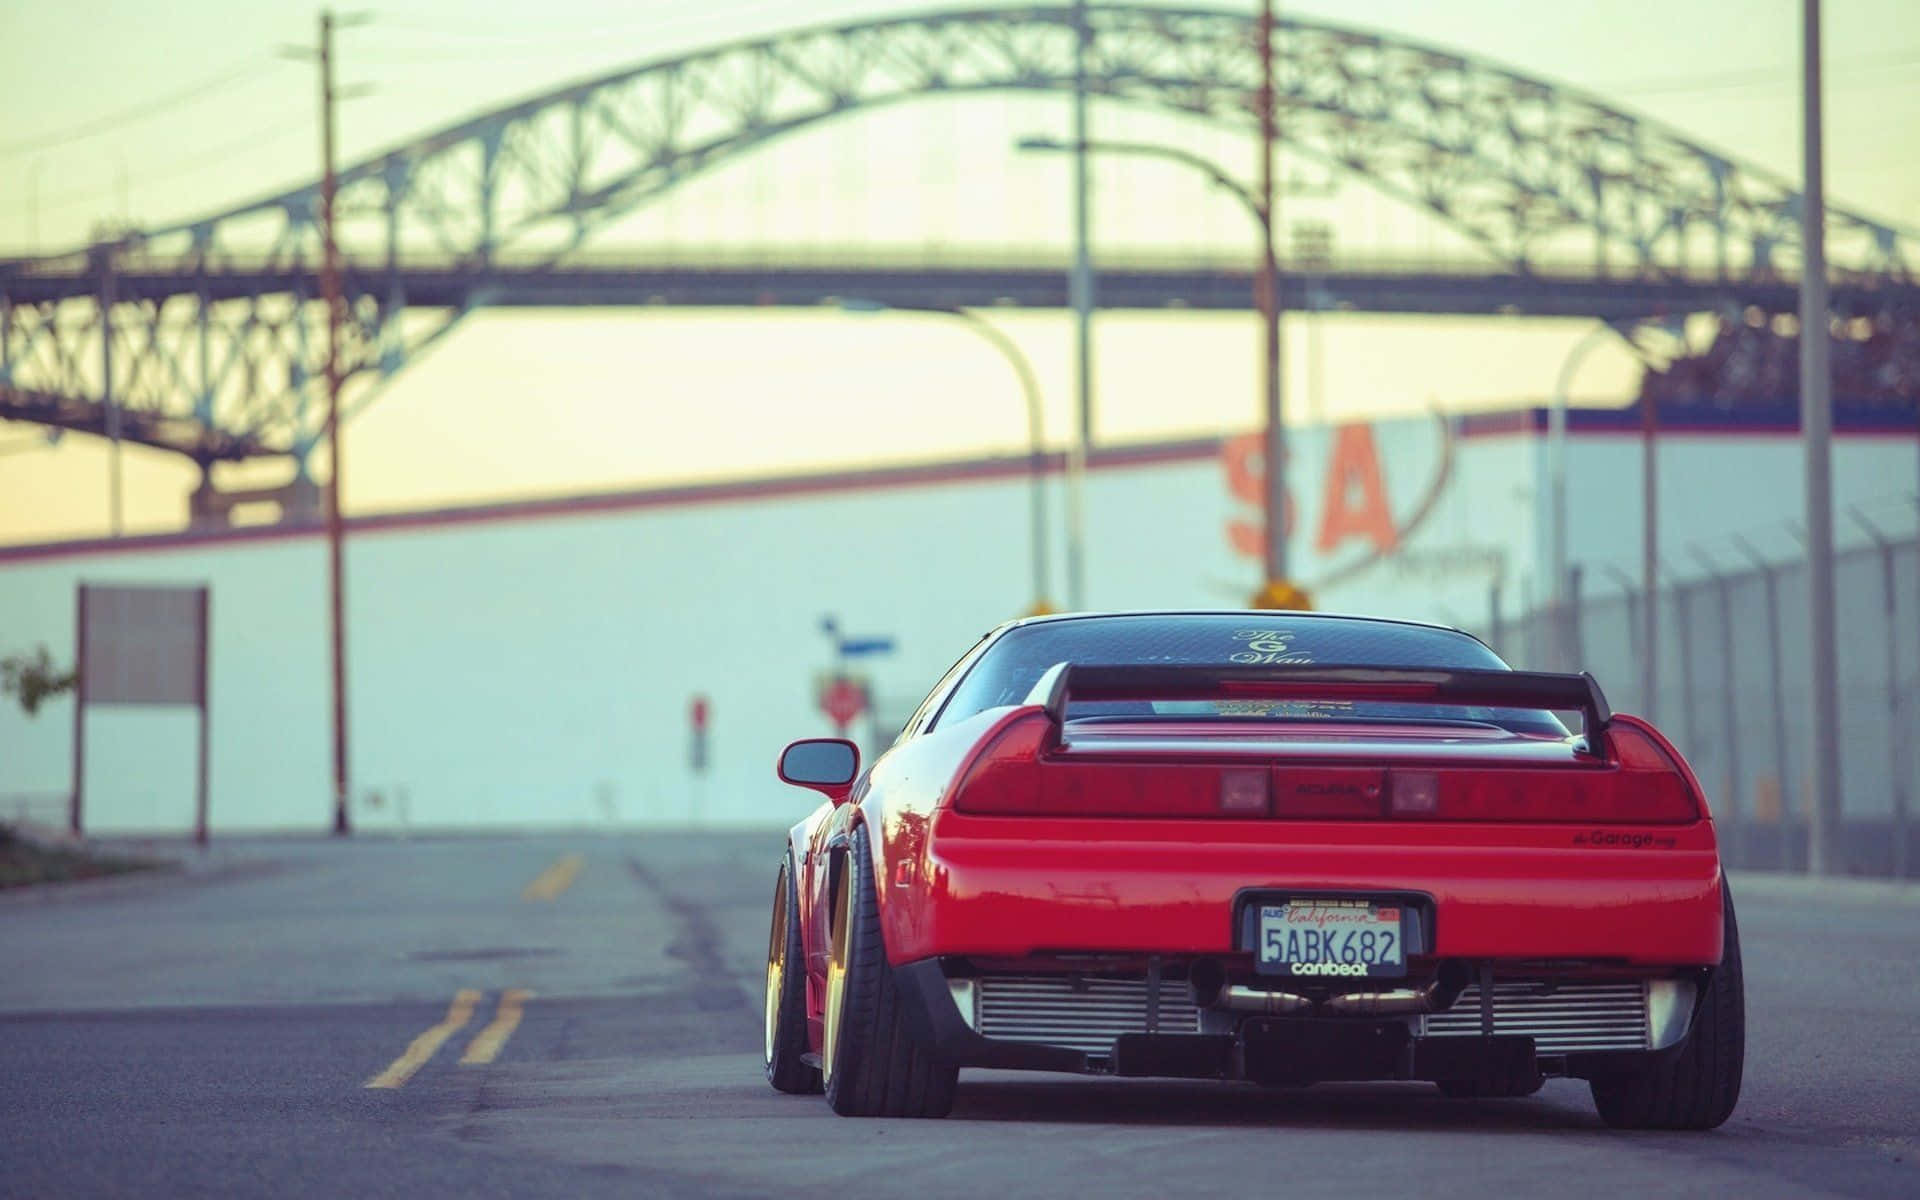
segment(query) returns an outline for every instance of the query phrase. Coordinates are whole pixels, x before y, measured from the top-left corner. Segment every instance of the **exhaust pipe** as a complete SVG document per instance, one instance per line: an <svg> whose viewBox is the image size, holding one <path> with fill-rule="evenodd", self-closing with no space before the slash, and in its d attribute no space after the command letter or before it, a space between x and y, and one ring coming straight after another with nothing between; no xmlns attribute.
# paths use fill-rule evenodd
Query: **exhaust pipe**
<svg viewBox="0 0 1920 1200"><path fill-rule="evenodd" d="M1195 1005L1201 1009L1215 1007L1220 994L1227 987L1227 978L1224 967L1217 959L1207 958L1197 960L1190 965L1187 976Z"/></svg>
<svg viewBox="0 0 1920 1200"><path fill-rule="evenodd" d="M1189 981L1196 1006L1201 1008L1274 1015L1293 1013L1311 1007L1312 1002L1305 997L1285 992L1266 991L1229 983L1224 967L1217 959L1202 959L1193 963L1189 970Z"/></svg>
<svg viewBox="0 0 1920 1200"><path fill-rule="evenodd" d="M1330 998L1324 1005L1328 1011L1344 1015L1379 1016L1422 1014L1436 1011L1431 994L1434 989L1430 987L1423 989L1398 989L1374 993L1351 993Z"/></svg>
<svg viewBox="0 0 1920 1200"><path fill-rule="evenodd" d="M1466 964L1449 959L1441 964L1436 981L1421 989L1404 988L1372 993L1349 993L1330 997L1318 1006L1325 1011L1342 1015L1373 1016L1409 1015L1445 1011L1451 1008L1471 979ZM1316 1007L1312 999L1289 992L1269 991L1229 983L1223 966L1215 959L1195 961L1188 975L1197 1007L1270 1015L1285 1015Z"/></svg>
<svg viewBox="0 0 1920 1200"><path fill-rule="evenodd" d="M1212 1007L1233 1011L1272 1015L1280 1015L1298 1012L1313 1007L1313 1002L1306 997L1284 992L1265 991L1239 985L1228 985L1219 992Z"/></svg>
<svg viewBox="0 0 1920 1200"><path fill-rule="evenodd" d="M1383 1016L1420 1014L1445 1011L1451 1008L1469 981L1470 973L1464 963L1449 959L1441 964L1435 981L1422 989L1400 989L1371 993L1349 993L1331 997L1323 1004L1326 1010L1344 1015Z"/></svg>

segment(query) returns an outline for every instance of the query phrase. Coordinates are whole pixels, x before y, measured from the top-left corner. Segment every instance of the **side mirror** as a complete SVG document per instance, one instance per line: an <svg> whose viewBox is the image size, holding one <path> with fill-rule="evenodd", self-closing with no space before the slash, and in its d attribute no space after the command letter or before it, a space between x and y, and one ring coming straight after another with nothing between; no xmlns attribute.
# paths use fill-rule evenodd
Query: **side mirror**
<svg viewBox="0 0 1920 1200"><path fill-rule="evenodd" d="M853 742L843 739L803 739L790 744L782 751L776 772L783 782L819 791L837 806L848 798L859 767L859 751Z"/></svg>

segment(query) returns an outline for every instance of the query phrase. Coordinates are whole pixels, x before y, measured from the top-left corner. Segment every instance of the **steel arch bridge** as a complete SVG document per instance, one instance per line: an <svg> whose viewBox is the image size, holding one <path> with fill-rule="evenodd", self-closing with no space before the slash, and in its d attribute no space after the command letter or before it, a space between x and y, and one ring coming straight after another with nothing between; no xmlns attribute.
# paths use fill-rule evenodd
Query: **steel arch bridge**
<svg viewBox="0 0 1920 1200"><path fill-rule="evenodd" d="M1246 13L1119 4L1089 8L1082 28L1072 6L938 11L788 32L653 61L513 103L358 162L341 171L337 207L349 302L342 370L360 378L390 376L512 280L563 264L599 232L684 180L785 134L849 113L919 97L1072 91L1080 40L1085 39L1088 92L1108 102L1164 110L1242 130L1257 129L1257 24ZM1288 145L1432 215L1483 248L1494 269L1532 280L1543 260L1589 255L1604 279L1712 280L1729 302L1764 288L1774 295L1798 271L1800 198L1787 181L1581 92L1449 50L1350 27L1283 18L1273 30L1278 121ZM0 416L121 437L185 454L200 464L289 455L303 465L321 432L317 399L324 331L317 292L319 184L312 184L193 221L48 258L0 266ZM1828 211L1829 258L1843 283L1912 294L1916 235L1844 210ZM458 287L410 299L407 264L424 259L457 270Z"/></svg>

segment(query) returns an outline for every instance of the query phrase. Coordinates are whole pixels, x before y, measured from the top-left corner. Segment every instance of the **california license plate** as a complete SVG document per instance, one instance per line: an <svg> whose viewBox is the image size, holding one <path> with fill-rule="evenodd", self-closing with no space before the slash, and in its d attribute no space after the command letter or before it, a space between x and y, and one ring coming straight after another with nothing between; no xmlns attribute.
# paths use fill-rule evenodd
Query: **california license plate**
<svg viewBox="0 0 1920 1200"><path fill-rule="evenodd" d="M1258 913L1257 968L1263 973L1322 978L1400 976L1405 974L1405 940L1402 922L1403 908L1398 903L1322 897L1298 897L1281 903L1261 904Z"/></svg>

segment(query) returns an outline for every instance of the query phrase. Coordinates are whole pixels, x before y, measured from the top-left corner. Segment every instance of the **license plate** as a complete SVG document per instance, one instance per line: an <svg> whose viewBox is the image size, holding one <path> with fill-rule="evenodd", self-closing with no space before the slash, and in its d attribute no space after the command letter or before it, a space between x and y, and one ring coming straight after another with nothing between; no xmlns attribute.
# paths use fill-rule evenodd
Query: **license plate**
<svg viewBox="0 0 1920 1200"><path fill-rule="evenodd" d="M1334 980L1344 977L1405 975L1405 943L1401 905L1361 899L1314 897L1291 899L1283 903L1260 905L1258 917L1257 966L1264 973Z"/></svg>

